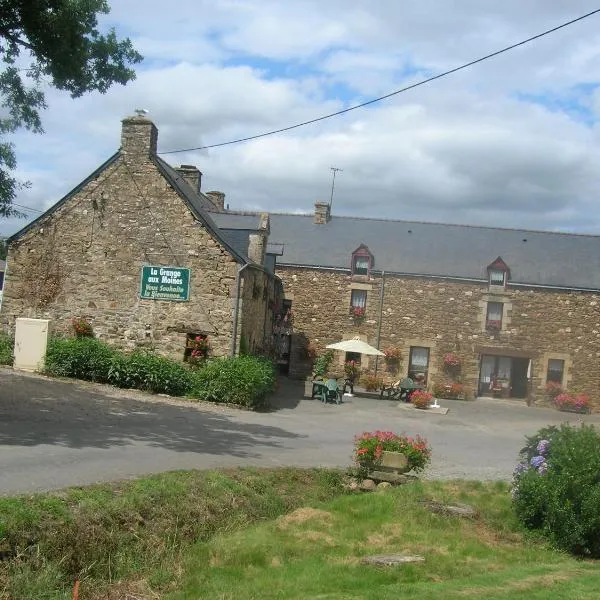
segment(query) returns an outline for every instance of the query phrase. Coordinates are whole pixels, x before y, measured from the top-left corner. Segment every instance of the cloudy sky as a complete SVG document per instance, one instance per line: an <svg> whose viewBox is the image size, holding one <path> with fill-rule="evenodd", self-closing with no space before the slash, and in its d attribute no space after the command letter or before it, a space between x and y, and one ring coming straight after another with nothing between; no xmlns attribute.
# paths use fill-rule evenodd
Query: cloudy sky
<svg viewBox="0 0 600 600"><path fill-rule="evenodd" d="M171 6L163 0L111 0L112 11L102 23L131 38L145 58L134 83L75 100L49 89L44 117L45 135L15 134L19 177L32 183L15 201L40 211L49 208L119 147L120 119L143 106L159 128L159 152L221 143L298 123L369 100L507 46L600 7L598 0L472 0L400 2L393 0L179 0ZM311 212L315 201L330 199L332 167L338 167L333 214L600 233L600 13L535 42L451 76L348 114L271 137L215 149L162 155L172 164L196 164L204 174L203 190L223 190L232 209ZM0 235L15 233L26 221L0 220Z"/></svg>

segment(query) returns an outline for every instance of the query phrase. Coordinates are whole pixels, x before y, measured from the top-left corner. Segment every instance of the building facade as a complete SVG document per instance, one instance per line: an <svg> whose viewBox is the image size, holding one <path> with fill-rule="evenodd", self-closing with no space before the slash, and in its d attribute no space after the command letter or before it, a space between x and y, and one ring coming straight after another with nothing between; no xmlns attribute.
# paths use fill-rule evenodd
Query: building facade
<svg viewBox="0 0 600 600"><path fill-rule="evenodd" d="M156 155L158 132L152 121L137 115L123 120L120 150L50 210L9 239L8 266L0 318L5 329L13 329L16 317L50 318L54 331L68 331L73 317L90 320L97 337L125 350L147 346L168 357L183 358L189 355L191 342L197 336L207 338L214 356L235 354L243 344L249 351L262 352L270 345L275 306L282 293L281 281L264 266L269 224L267 215L241 251L220 231L207 211L223 209L223 193L201 193L201 174L195 167L185 166L176 171Z"/></svg>
<svg viewBox="0 0 600 600"><path fill-rule="evenodd" d="M389 381L410 375L433 390L456 385L466 397L497 396L534 402L546 399L546 382L553 381L574 393L588 393L597 410L600 405L600 237L556 233L330 216L328 204L316 203L314 215L271 215L271 242L280 242L284 248L277 260L276 271L284 283L285 297L294 314L290 353L290 374L301 377L310 373L307 344L313 344L320 353L331 343L356 336L400 359L386 360L335 353L336 368L340 373L345 360L361 360L361 370L374 372ZM222 229L251 227L253 217L241 214L215 215ZM448 355L458 366L447 365L444 359Z"/></svg>

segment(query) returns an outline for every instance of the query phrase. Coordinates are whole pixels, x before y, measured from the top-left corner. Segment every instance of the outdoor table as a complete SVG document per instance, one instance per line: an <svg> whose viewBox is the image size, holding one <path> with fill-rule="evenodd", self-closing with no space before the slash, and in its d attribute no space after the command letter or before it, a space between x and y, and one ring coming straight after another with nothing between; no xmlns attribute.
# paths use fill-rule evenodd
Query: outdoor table
<svg viewBox="0 0 600 600"><path fill-rule="evenodd" d="M334 390L330 387L329 381L313 380L312 383L312 391L311 398L319 398L321 401L326 403L329 398L329 392ZM336 391L336 403L341 403L342 397L342 391L341 389L335 380L329 380L336 383L337 390Z"/></svg>
<svg viewBox="0 0 600 600"><path fill-rule="evenodd" d="M397 382L389 387L383 387L380 393L380 397L383 398L384 394L389 398L399 399L405 402L409 402L411 393L416 390L425 389L425 386L416 383L410 378L406 378Z"/></svg>

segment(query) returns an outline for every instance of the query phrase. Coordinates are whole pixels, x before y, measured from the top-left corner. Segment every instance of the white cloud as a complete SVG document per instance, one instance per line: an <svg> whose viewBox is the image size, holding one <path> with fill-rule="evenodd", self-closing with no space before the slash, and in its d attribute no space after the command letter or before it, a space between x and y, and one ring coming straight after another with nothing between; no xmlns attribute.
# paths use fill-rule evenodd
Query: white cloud
<svg viewBox="0 0 600 600"><path fill-rule="evenodd" d="M272 0L180 0L176 9L166 11L164 2L120 0L105 21L131 37L146 56L135 83L75 100L50 90L43 137L22 132L15 136L20 175L33 181L32 189L23 191L16 202L43 209L58 200L119 147L120 120L139 106L148 108L160 131L160 150L195 147L244 137L311 119L419 80L425 71L435 73L494 50L596 8L593 1L581 0L576 6L556 0L507 1L471 0L448 4L426 0L417 3L295 0L283 3ZM225 190L231 207L284 211L311 210L315 200L329 199L332 165L344 169L336 181L334 213L384 217L600 232L597 167L600 157L596 119L600 111L600 52L599 15L510 53L370 107L283 134L233 146L165 156L172 163L196 163L204 173L204 188ZM0 234L14 232L20 223L0 220Z"/></svg>

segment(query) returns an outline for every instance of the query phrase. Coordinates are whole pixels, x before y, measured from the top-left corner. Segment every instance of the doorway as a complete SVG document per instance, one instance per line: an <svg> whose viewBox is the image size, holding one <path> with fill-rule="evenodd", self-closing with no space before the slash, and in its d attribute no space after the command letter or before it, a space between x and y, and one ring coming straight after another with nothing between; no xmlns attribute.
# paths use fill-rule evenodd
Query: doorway
<svg viewBox="0 0 600 600"><path fill-rule="evenodd" d="M493 355L481 355L478 396L490 396L504 398L526 398L528 389L528 373L530 362L528 358Z"/></svg>

